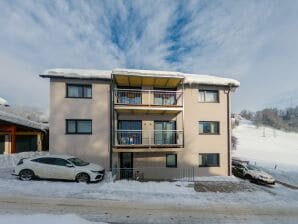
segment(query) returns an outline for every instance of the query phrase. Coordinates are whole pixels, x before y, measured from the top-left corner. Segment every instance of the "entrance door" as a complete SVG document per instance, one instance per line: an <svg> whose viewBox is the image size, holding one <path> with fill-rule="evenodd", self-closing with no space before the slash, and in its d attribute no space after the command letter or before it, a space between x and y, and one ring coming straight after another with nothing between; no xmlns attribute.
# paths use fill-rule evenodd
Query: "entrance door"
<svg viewBox="0 0 298 224"><path fill-rule="evenodd" d="M133 153L127 152L122 152L124 153L120 153L120 178L123 179L129 179L133 178Z"/></svg>
<svg viewBox="0 0 298 224"><path fill-rule="evenodd" d="M175 134L176 126L176 122L174 121L155 121L154 124L154 128L155 132L154 137L154 143L157 144L176 144L176 132Z"/></svg>
<svg viewBox="0 0 298 224"><path fill-rule="evenodd" d="M0 135L0 154L3 154L5 150L5 135Z"/></svg>

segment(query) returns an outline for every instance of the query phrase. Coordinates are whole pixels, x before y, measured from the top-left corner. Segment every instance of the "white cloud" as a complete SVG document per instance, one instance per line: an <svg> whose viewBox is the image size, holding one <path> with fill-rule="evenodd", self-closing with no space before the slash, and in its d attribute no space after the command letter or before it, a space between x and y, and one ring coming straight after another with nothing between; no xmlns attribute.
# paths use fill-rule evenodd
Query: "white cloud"
<svg viewBox="0 0 298 224"><path fill-rule="evenodd" d="M37 76L39 72L52 67L67 67L109 69L115 67L133 67L137 68L179 70L187 72L206 73L231 76L240 79L242 86L235 95L234 109L238 110L242 108L257 109L270 97L297 87L298 32L297 19L298 2L292 1L186 1L182 3L178 1L73 1L0 1L1 12L0 17L1 32L0 37L0 94L14 104L28 104L45 108L48 102L47 81L41 79ZM170 30L177 21L180 12L187 20L180 30L178 43L169 38ZM174 53L170 49L175 44L180 44L182 49L189 49L180 55L178 61L172 63L166 59Z"/></svg>

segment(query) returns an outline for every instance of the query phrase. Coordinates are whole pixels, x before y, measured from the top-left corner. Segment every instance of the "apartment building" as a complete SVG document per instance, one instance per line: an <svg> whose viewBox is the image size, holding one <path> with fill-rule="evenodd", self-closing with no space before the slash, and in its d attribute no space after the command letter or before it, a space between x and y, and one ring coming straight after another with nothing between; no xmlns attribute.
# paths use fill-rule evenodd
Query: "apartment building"
<svg viewBox="0 0 298 224"><path fill-rule="evenodd" d="M196 168L196 175L200 176L213 175L231 175L230 156L230 95L240 84L237 80L213 76L175 72L125 69L115 69L111 71L66 69L52 69L44 72L41 77L50 79L50 115L49 122L50 128L49 147L51 152L75 155L86 160L100 164L108 170L112 168L141 170L147 179L169 179L174 178L173 173L178 169ZM135 175L131 172L128 177Z"/></svg>

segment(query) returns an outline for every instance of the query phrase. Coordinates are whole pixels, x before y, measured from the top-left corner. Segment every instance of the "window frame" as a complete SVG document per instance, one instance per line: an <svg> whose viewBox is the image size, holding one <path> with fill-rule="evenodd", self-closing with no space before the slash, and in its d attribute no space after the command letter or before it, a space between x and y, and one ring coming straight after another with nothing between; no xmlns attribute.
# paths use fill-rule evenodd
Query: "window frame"
<svg viewBox="0 0 298 224"><path fill-rule="evenodd" d="M177 154L175 153L167 153L166 156L166 168L177 168L177 162L178 164L177 159ZM168 156L172 156L173 154L175 157L175 165L168 165Z"/></svg>
<svg viewBox="0 0 298 224"><path fill-rule="evenodd" d="M93 126L92 121L92 119L66 119L65 122L65 128L66 126L65 134L68 135L92 135ZM78 121L90 121L91 123L91 129L90 127L91 131L89 132L79 132L78 129ZM68 125L69 127L68 122L70 121L75 121L75 132L69 132L68 129Z"/></svg>
<svg viewBox="0 0 298 224"><path fill-rule="evenodd" d="M199 135L220 135L220 122L218 121L198 121L198 128L199 130L198 131ZM218 125L218 129L217 127L218 131L215 133L213 133L209 132L211 133L206 133L202 132L201 134L200 129L200 123L202 122L217 123Z"/></svg>
<svg viewBox="0 0 298 224"><path fill-rule="evenodd" d="M199 156L198 159L199 159L198 162L199 162L198 167L220 167L220 153L199 153L198 156ZM217 155L217 159L218 161L216 162L219 162L215 165L211 164L213 165L206 165L200 164L200 156L204 156L202 155Z"/></svg>
<svg viewBox="0 0 298 224"><path fill-rule="evenodd" d="M70 83L66 83L66 98L82 99L92 99L93 93L93 91L92 84L82 84ZM82 88L82 96L74 97L76 96L69 96L69 92L68 90L69 86L72 86ZM85 93L84 88L88 88L88 86L91 90L91 97L85 96Z"/></svg>
<svg viewBox="0 0 298 224"><path fill-rule="evenodd" d="M220 103L220 97L219 90L217 89L218 90L214 89L198 89L198 102L203 103ZM206 92L216 92L217 94L217 101L206 101ZM200 94L202 92L204 92L204 101L201 101Z"/></svg>

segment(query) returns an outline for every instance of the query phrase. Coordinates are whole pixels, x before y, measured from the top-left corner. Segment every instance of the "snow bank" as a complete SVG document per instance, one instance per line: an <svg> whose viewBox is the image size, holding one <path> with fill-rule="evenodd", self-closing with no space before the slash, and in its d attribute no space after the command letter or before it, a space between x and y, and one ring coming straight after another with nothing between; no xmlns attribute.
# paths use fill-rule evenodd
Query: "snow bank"
<svg viewBox="0 0 298 224"><path fill-rule="evenodd" d="M0 154L0 167L1 169L6 168L14 168L20 159L25 158L27 158L39 155L44 155L49 153L47 152L21 152L23 153L9 154L11 155Z"/></svg>
<svg viewBox="0 0 298 224"><path fill-rule="evenodd" d="M221 85L225 86L238 87L240 86L240 82L234 79L208 75L202 74L190 74L178 72L168 71L147 70L125 69L121 69L117 68L110 71L100 70L71 69L52 69L44 71L40 76L46 78L50 77L63 78L67 78L90 79L111 79L111 75L114 74L132 75L133 76L137 75L144 76L170 77L184 79L184 83L189 84L215 85Z"/></svg>
<svg viewBox="0 0 298 224"><path fill-rule="evenodd" d="M91 222L81 218L78 216L73 214L61 215L41 214L32 214L28 215L14 214L6 214L4 215L0 215L0 220L1 223L20 224L20 223L25 224L39 223L48 224L58 223L69 224L89 224L93 223L100 224L105 224L102 222Z"/></svg>

